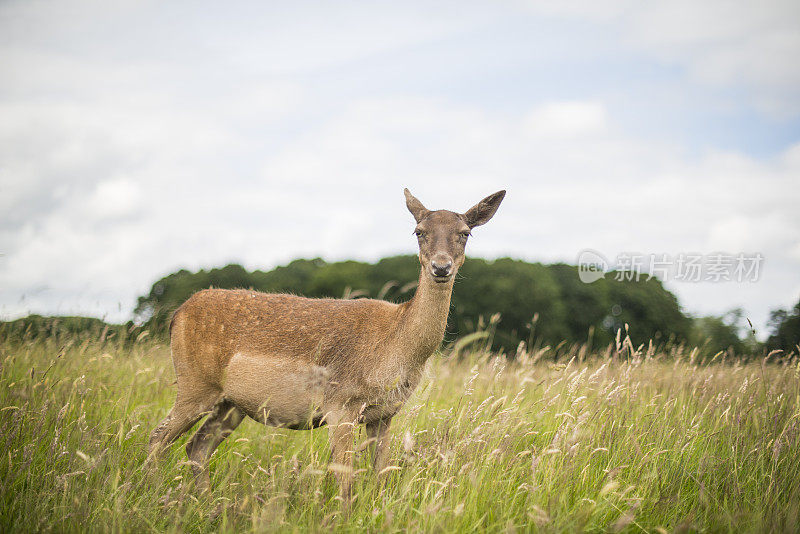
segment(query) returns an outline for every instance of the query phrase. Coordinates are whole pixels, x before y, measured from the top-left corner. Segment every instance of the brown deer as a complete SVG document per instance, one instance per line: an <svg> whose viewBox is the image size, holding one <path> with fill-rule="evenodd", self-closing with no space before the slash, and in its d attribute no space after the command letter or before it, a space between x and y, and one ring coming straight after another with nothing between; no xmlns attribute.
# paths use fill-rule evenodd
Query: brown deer
<svg viewBox="0 0 800 534"><path fill-rule="evenodd" d="M369 299L313 299L287 294L267 294L255 291L209 289L198 292L177 309L170 324L171 348L177 382L177 398L171 411L151 434L149 445L151 457L190 428L205 415L210 415L185 447L201 490L210 486L207 463L217 446L248 416L263 424L294 429L308 429L329 425L333 467L344 503L350 503L354 427L364 422L376 470L380 473L387 459L390 421L418 385L426 361L443 341L455 275L465 259L465 247L472 228L486 223L496 212L506 191L491 194L463 214L442 210L430 211L406 189L406 205L415 219L421 269L415 297L401 304Z"/></svg>

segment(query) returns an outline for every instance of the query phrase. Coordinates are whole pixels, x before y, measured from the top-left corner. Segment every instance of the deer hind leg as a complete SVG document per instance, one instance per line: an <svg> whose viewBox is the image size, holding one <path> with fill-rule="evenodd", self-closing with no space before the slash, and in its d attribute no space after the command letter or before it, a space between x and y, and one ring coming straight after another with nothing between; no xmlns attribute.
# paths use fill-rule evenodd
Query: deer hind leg
<svg viewBox="0 0 800 534"><path fill-rule="evenodd" d="M331 464L329 468L333 473L340 487L340 496L346 509L350 506L352 493L354 442L354 432L358 415L346 413L331 413L326 417L330 433L331 457Z"/></svg>
<svg viewBox="0 0 800 534"><path fill-rule="evenodd" d="M367 423L366 428L367 435L370 441L370 448L372 455L374 469L376 473L380 473L386 466L388 459L390 444L389 430L391 422L391 418L376 420L375 422Z"/></svg>
<svg viewBox="0 0 800 534"><path fill-rule="evenodd" d="M197 388L190 394L181 392L186 390L181 388L179 383L178 394L175 404L167 416L152 432L149 442L149 458L153 457L188 430L211 410L219 398L220 392L210 388Z"/></svg>
<svg viewBox="0 0 800 534"><path fill-rule="evenodd" d="M223 398L214 407L210 416L187 444L186 448L196 480L197 487L203 491L210 489L210 477L208 467L208 460L219 445L223 441L237 428L246 415L230 401Z"/></svg>

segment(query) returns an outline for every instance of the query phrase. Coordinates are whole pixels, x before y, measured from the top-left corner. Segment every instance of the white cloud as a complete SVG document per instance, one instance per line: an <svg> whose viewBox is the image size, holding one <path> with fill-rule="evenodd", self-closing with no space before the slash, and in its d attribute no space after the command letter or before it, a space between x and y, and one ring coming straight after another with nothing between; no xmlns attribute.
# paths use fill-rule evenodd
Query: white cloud
<svg viewBox="0 0 800 534"><path fill-rule="evenodd" d="M119 217L132 214L141 207L142 199L142 194L139 186L127 178L106 181L98 184L86 203L87 215L96 217L100 219Z"/></svg>
<svg viewBox="0 0 800 534"><path fill-rule="evenodd" d="M644 2L633 0L612 0L603 2L531 0L525 4L532 12L556 17L586 19L616 27L631 49L640 54L652 55L665 62L684 67L695 80L722 87L743 83L752 92L761 111L780 117L800 114L797 91L800 86L800 63L796 60L800 52L800 4L792 0L770 0L755 2L748 0L676 0L668 2Z"/></svg>
<svg viewBox="0 0 800 534"><path fill-rule="evenodd" d="M800 262L800 241L799 241L790 248L789 253L790 257L795 260L795 261Z"/></svg>
<svg viewBox="0 0 800 534"><path fill-rule="evenodd" d="M558 102L550 103L536 109L528 115L526 122L526 132L536 137L577 137L589 134L594 134L604 131L607 126L606 110L602 104L595 102L585 102L573 101L571 102Z"/></svg>

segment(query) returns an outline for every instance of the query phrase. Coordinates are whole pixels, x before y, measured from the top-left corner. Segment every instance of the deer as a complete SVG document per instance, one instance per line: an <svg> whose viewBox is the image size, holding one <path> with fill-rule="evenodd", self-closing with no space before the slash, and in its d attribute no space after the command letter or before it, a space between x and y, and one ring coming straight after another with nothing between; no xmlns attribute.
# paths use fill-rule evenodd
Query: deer
<svg viewBox="0 0 800 534"><path fill-rule="evenodd" d="M194 294L175 311L170 322L170 343L177 387L175 405L150 435L148 459L153 458L204 417L208 417L185 445L197 486L202 492L210 489L209 457L246 417L266 425L301 430L328 425L331 453L329 469L337 480L341 500L348 506L351 500L355 430L360 424L365 426L374 471L381 474L388 460L391 422L421 381L426 362L443 342L456 274L465 261L465 247L472 230L492 219L506 193L504 189L485 198L462 214L445 210L429 210L405 188L406 205L416 223L414 230L419 248L420 273L414 297L401 304L365 298L353 299L309 298L288 294L273 294L241 289L205 289Z"/></svg>

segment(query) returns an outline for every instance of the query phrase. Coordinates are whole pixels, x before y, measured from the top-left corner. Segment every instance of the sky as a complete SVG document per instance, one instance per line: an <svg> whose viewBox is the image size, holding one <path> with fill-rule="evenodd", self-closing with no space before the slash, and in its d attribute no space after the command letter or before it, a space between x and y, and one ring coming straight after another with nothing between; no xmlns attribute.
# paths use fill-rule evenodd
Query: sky
<svg viewBox="0 0 800 534"><path fill-rule="evenodd" d="M619 254L761 254L764 259L756 282L665 281L687 313L704 316L742 307L764 338L770 309L792 307L800 297L800 5L795 1L676 1L318 2L96 2L6 1L0 10L0 319L35 313L93 315L113 321L129 320L138 295L146 294L154 281L180 268L212 268L236 261L251 269L269 269L298 257L374 260L387 255L414 253L413 221L404 204L403 187L407 187L430 208L464 211L494 190L509 191L494 220L473 232L467 256L573 263L588 248L613 261Z"/></svg>

